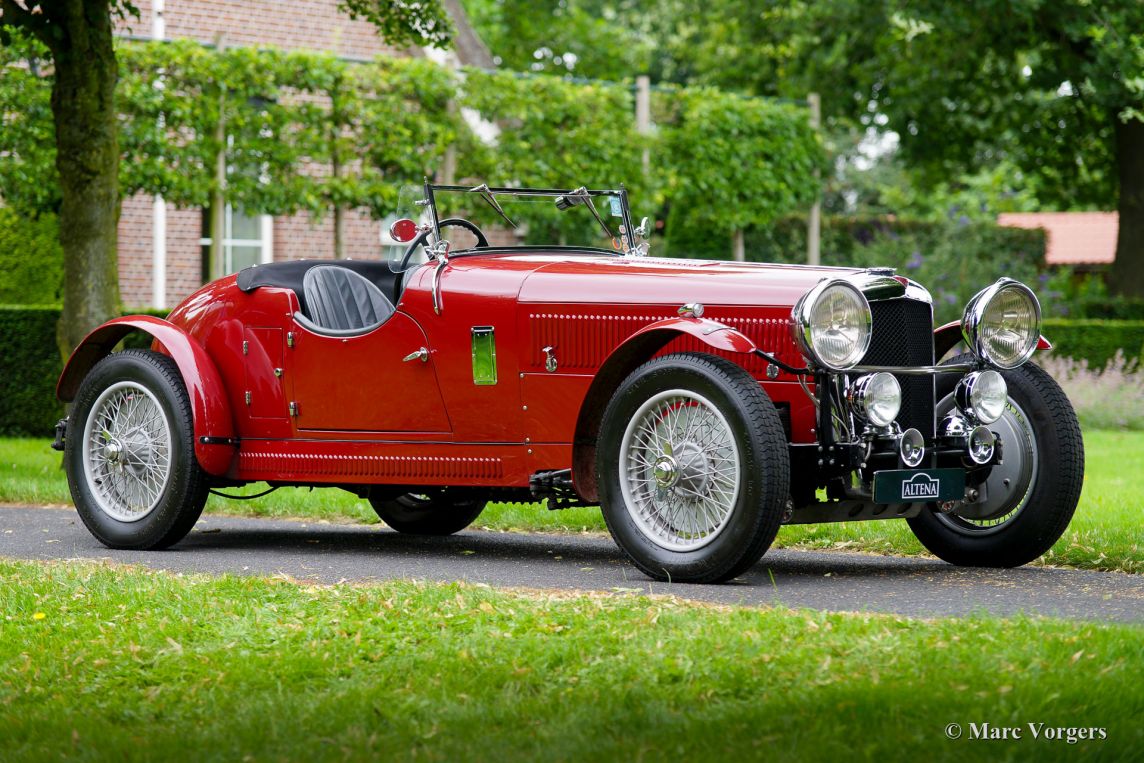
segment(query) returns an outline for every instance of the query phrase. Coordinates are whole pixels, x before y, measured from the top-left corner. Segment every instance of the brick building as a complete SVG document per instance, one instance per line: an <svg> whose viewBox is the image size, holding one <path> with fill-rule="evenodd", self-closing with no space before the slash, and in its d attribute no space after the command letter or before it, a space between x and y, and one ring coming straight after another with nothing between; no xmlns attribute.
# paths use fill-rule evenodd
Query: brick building
<svg viewBox="0 0 1144 763"><path fill-rule="evenodd" d="M227 46L252 45L325 51L349 58L369 59L379 55L422 55L421 51L396 51L385 44L368 21L355 21L338 11L334 0L134 0L140 16L121 21L119 34L134 39L165 39L186 38L212 44L223 34ZM141 195L124 200L119 225L119 275L122 300L127 307L169 308L202 285L204 249L209 245L209 214L200 209L178 209L155 198ZM283 217L245 216L240 209L227 209L223 252L229 273L253 263L306 258L332 258L334 241L332 215L315 224L306 214ZM344 251L346 258L373 259L383 256L384 224L358 212L346 213Z"/></svg>

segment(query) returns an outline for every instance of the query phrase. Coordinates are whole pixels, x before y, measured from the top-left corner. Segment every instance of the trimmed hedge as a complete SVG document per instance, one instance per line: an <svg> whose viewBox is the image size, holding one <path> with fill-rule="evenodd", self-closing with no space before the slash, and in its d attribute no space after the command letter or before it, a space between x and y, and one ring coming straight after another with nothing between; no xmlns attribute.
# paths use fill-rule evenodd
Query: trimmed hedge
<svg viewBox="0 0 1144 763"><path fill-rule="evenodd" d="M1054 346L1052 353L1056 356L1087 360L1090 368L1102 370L1120 349L1129 361L1144 359L1144 320L1092 320L1046 319L1043 323L1042 333Z"/></svg>
<svg viewBox="0 0 1144 763"><path fill-rule="evenodd" d="M21 214L8 207L0 206L0 303L43 304L57 304L62 297L63 269L63 254L58 238L58 224L55 215L44 214L34 218Z"/></svg>
<svg viewBox="0 0 1144 763"><path fill-rule="evenodd" d="M50 437L55 424L64 414L64 406L55 399L55 386L63 365L57 349L56 330L61 308L54 306L0 305L0 435ZM135 332L123 340L126 347L148 347L151 343L146 334ZM164 317L166 312L136 311Z"/></svg>
<svg viewBox="0 0 1144 763"><path fill-rule="evenodd" d="M53 306L0 306L0 434L49 437L57 420L63 416L63 406L55 398L55 383L62 369L62 361L57 350L56 329L61 309Z"/></svg>

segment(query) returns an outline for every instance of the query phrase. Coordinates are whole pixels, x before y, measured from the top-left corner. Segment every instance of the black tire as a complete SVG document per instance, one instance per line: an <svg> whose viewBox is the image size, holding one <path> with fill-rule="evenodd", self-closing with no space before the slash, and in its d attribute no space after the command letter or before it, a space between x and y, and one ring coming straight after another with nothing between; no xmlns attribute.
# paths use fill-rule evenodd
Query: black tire
<svg viewBox="0 0 1144 763"><path fill-rule="evenodd" d="M454 534L470 526L479 516L487 504L485 500L462 494L450 494L447 489L423 494L407 494L394 498L369 498L371 505L382 521L396 531L405 534L443 536Z"/></svg>
<svg viewBox="0 0 1144 763"><path fill-rule="evenodd" d="M209 490L209 478L199 465L194 452L192 408L183 380L172 358L144 350L129 350L109 355L95 365L81 384L69 418L64 458L72 499L85 526L105 546L120 549L161 549L177 543L191 530L203 510ZM150 469L161 471L162 447L154 444L161 441L166 432L168 465L165 474L144 485L136 475ZM89 419L117 400L124 401L118 413L92 422L92 444L84 448ZM140 423L157 402L161 417L150 416L150 430ZM115 516L138 512L139 518ZM99 422L104 423L101 434L94 431ZM133 415L130 410L136 399L139 403Z"/></svg>
<svg viewBox="0 0 1144 763"><path fill-rule="evenodd" d="M711 355L685 352L654 359L634 370L615 392L604 413L597 448L597 472L602 512L612 537L636 567L655 580L698 583L722 582L741 574L757 562L775 539L789 495L789 448L778 413L758 381L736 363ZM682 433L670 424L671 453L658 441L644 440L642 446L633 433L629 442L639 447L622 454L630 430L646 420L669 421L667 417L688 407ZM706 431L724 433L722 451L738 455L737 486L717 497L711 485L718 480L714 457L729 463L727 457L714 454L711 433L701 446L703 421L713 423ZM670 515L670 506L698 506L704 495L714 500L713 516L720 524L710 527L712 516L684 508L679 515ZM661 448L657 463L667 464L655 473L639 448L651 454ZM698 532L682 533L692 519L707 525ZM638 476L621 475L625 458ZM695 476L688 477L684 459L690 459ZM693 436L692 415L701 418ZM646 512L637 507L639 493L644 501ZM659 479L676 482L664 488ZM663 528L658 540L653 525ZM631 509L625 491L633 498Z"/></svg>
<svg viewBox="0 0 1144 763"><path fill-rule="evenodd" d="M1001 372L1008 386L1011 408L1005 415L1031 435L1036 457L1031 459L1025 485L1015 485L993 515L981 519L997 523L988 527L986 521L971 521L958 515L958 511L943 516L932 505L907 522L919 541L934 555L954 565L986 567L1017 567L1039 558L1062 536L1075 512L1081 493L1084 471L1084 447L1078 420L1068 399L1057 383L1041 368L1030 362L1016 369ZM936 397L939 403L951 394L958 380L956 375L938 376ZM1013 442L1002 441L1002 460L1028 456L1028 447L1016 453ZM964 362L972 357L961 354L946 363ZM989 427L995 430L1005 426L1002 420Z"/></svg>

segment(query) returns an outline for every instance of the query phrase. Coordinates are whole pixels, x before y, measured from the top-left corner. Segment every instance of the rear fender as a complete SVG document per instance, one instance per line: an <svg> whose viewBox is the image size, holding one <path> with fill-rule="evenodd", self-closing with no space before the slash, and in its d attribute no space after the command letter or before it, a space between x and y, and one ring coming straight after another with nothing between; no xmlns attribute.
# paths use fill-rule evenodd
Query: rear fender
<svg viewBox="0 0 1144 763"><path fill-rule="evenodd" d="M573 483L580 496L587 501L599 500L595 467L596 443L604 410L617 387L637 367L652 357L674 339L683 334L693 336L712 349L735 353L748 354L754 351L756 345L744 334L714 320L689 317L680 317L657 321L637 331L615 349L602 364L591 385L580 409L573 448Z"/></svg>
<svg viewBox="0 0 1144 763"><path fill-rule="evenodd" d="M935 347L935 359L939 361L963 339L960 321L954 321L941 326L934 331ZM1036 349L1039 351L1052 349L1052 344L1041 334Z"/></svg>
<svg viewBox="0 0 1144 763"><path fill-rule="evenodd" d="M201 345L184 330L164 320L149 316L127 316L106 323L92 331L74 351L65 366L57 385L57 398L68 403L73 400L83 380L95 364L110 353L125 336L135 330L143 331L153 337L176 363L187 389L193 411L195 455L200 465L207 473L218 476L227 473L235 455L237 443L232 415L225 387L216 366Z"/></svg>

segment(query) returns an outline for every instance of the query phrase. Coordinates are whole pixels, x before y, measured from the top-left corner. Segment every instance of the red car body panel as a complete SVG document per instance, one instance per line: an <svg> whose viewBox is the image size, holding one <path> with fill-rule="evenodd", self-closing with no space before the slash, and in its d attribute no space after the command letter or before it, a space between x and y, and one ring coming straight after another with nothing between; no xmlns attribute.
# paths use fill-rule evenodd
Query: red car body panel
<svg viewBox="0 0 1144 763"><path fill-rule="evenodd" d="M147 330L178 363L195 405L196 453L205 470L235 480L311 484L481 485L525 488L536 472L573 468L574 451L592 438L611 391L635 366L660 353L706 351L732 359L759 379L774 402L788 409L792 443L815 442L814 406L792 375L767 376L768 361L750 352L756 347L795 367L805 362L789 335L791 305L821 278L852 270L625 257L546 251L494 251L451 259L440 275L441 313L434 311L432 263L410 275L394 316L380 327L362 336L340 337L313 333L294 318L301 304L292 289L267 285L243 292L233 276L208 284L173 311L167 322L145 317L125 318L98 329L77 349L60 382L61 397L73 391L88 369L130 329ZM486 386L473 383L472 328L494 327L497 382ZM703 319L678 316L678 307L694 301L705 305ZM238 447L202 442L237 437ZM579 488L587 473L583 464L573 472ZM427 360L405 358L426 349ZM546 367L549 353L555 357L555 371Z"/></svg>
<svg viewBox="0 0 1144 763"><path fill-rule="evenodd" d="M152 316L130 316L110 321L91 332L72 353L57 384L57 396L64 401L71 401L88 371L130 332L140 330L151 335L161 350L175 361L186 385L193 412L195 453L202 468L210 474L218 476L227 473L233 461L235 429L223 379L208 353L182 328Z"/></svg>

